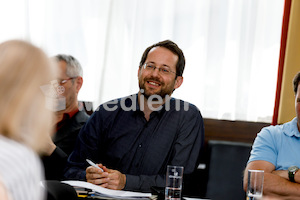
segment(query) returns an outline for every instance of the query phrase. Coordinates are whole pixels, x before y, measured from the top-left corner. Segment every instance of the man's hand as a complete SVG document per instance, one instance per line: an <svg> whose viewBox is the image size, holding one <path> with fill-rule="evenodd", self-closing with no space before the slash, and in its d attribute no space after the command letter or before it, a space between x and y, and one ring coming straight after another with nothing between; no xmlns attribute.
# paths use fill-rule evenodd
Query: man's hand
<svg viewBox="0 0 300 200"><path fill-rule="evenodd" d="M103 169L103 172L99 169L95 167L91 166L87 167L86 172L86 176L87 182L93 183L93 184L97 185L101 185L103 187L107 187L108 185L108 180L109 182L107 168L101 164L97 164L99 167Z"/></svg>
<svg viewBox="0 0 300 200"><path fill-rule="evenodd" d="M97 164L99 167L103 169L103 173L100 169L98 169L92 166L89 166L86 170L86 176L87 182L88 182L110 189L118 190L122 190L125 186L126 182L126 176L120 172L116 170L109 169L104 166L101 164Z"/></svg>
<svg viewBox="0 0 300 200"><path fill-rule="evenodd" d="M107 188L116 190L120 190L124 189L126 182L126 175L116 170L114 170L108 169L109 175L108 173L108 177L109 179Z"/></svg>
<svg viewBox="0 0 300 200"><path fill-rule="evenodd" d="M50 135L48 135L47 138L47 144L44 149L42 153L47 156L49 156L53 153L56 148L56 146L53 141Z"/></svg>

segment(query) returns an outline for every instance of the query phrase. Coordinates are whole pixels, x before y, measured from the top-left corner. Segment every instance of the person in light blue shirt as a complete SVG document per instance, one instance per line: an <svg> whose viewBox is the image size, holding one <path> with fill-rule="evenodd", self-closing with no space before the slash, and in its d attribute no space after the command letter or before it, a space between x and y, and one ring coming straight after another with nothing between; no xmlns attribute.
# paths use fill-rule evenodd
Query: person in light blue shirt
<svg viewBox="0 0 300 200"><path fill-rule="evenodd" d="M281 125L265 127L258 134L254 142L248 163L244 175L244 189L246 192L248 178L247 174L250 169L264 170L264 195L273 196L282 198L283 197L289 199L300 199L300 170L297 169L300 167L300 93L300 72L298 72L293 81L295 97L295 103L296 117L291 121Z"/></svg>
<svg viewBox="0 0 300 200"><path fill-rule="evenodd" d="M263 128L256 138L254 143L248 163L258 160L262 160L267 161L274 165L276 170L286 170L293 165L300 166L300 134L297 125L297 118L294 118L293 120L282 125L272 126L267 127Z"/></svg>

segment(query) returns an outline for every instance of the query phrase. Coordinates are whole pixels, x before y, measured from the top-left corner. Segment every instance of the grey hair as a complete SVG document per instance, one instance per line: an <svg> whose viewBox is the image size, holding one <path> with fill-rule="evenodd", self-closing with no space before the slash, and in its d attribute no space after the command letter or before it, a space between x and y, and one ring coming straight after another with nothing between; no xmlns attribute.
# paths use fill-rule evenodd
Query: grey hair
<svg viewBox="0 0 300 200"><path fill-rule="evenodd" d="M58 60L56 61L63 61L67 63L66 75L70 77L74 77L81 76L82 78L83 74L83 71L81 65L77 59L70 55L63 54L59 54L54 57Z"/></svg>

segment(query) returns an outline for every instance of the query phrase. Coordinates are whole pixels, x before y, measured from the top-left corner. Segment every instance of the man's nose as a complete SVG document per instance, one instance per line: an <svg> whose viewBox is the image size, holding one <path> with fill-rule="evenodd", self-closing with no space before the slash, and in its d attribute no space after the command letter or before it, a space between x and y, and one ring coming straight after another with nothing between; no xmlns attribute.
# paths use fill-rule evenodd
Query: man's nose
<svg viewBox="0 0 300 200"><path fill-rule="evenodd" d="M152 69L152 75L154 76L158 76L160 73L160 71L158 67L155 67L153 71Z"/></svg>

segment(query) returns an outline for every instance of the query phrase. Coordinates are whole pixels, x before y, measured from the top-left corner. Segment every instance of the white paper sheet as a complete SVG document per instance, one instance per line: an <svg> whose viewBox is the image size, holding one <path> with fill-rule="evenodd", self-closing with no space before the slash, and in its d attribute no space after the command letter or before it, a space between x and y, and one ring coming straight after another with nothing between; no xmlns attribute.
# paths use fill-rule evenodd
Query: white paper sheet
<svg viewBox="0 0 300 200"><path fill-rule="evenodd" d="M145 198L149 198L151 197L151 193L147 193L135 192L119 190L115 190L104 188L100 186L94 185L94 184L82 181L75 181L71 180L73 181L62 181L62 183L64 183L68 184L72 186L90 189L97 193L100 197L102 193L102 195L107 197L123 199L131 199L138 198L136 199Z"/></svg>

